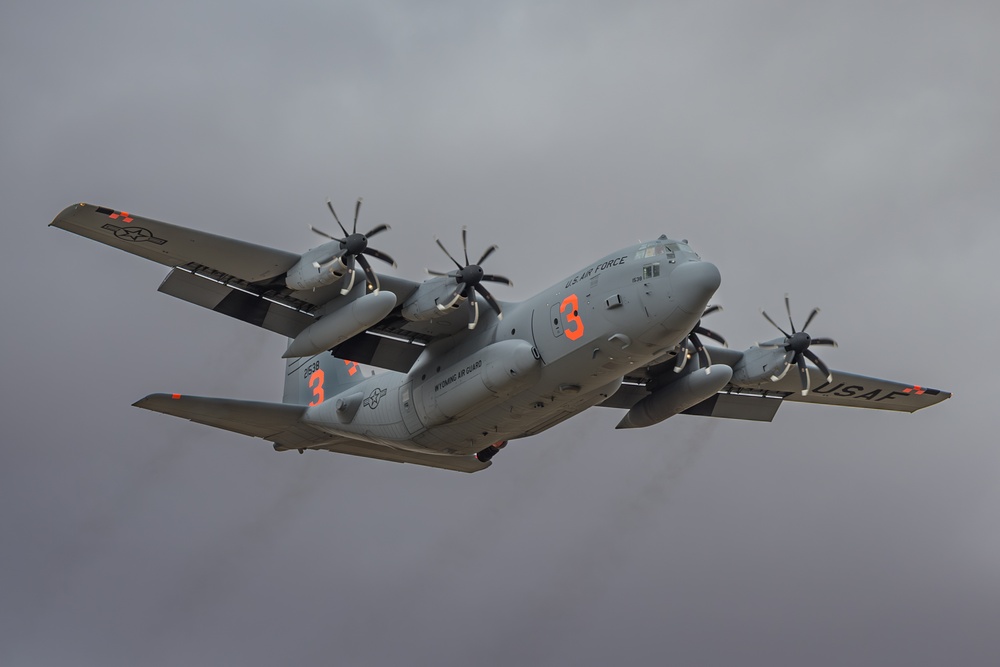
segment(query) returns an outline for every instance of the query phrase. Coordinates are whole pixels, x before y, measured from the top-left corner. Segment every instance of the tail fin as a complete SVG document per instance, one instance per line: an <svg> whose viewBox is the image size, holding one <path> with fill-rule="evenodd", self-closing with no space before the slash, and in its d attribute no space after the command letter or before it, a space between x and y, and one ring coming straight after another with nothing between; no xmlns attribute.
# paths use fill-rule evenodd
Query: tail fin
<svg viewBox="0 0 1000 667"><path fill-rule="evenodd" d="M360 366L355 362L334 357L331 353L326 352L307 358L289 358L286 365L286 375L282 403L297 405L317 405L332 396L353 385L360 383L364 378Z"/></svg>

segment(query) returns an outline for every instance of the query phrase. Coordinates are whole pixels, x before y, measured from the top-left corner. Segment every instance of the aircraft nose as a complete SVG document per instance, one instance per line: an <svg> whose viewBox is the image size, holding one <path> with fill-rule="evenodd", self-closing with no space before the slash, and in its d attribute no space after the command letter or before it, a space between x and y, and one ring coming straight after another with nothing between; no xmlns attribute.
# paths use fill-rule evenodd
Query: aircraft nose
<svg viewBox="0 0 1000 667"><path fill-rule="evenodd" d="M717 267L713 263L702 261L691 261L675 267L671 275L671 289L680 309L692 315L698 315L702 314L706 305L721 283L721 275Z"/></svg>

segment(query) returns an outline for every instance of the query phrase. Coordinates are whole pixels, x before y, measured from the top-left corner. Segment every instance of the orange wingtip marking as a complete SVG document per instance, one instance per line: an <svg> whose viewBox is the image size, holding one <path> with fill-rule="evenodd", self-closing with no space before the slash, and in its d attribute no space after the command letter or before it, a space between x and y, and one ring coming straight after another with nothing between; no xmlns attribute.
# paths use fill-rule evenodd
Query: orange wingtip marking
<svg viewBox="0 0 1000 667"><path fill-rule="evenodd" d="M181 394L175 394L177 393L173 394L172 395L172 399L179 399L181 398Z"/></svg>

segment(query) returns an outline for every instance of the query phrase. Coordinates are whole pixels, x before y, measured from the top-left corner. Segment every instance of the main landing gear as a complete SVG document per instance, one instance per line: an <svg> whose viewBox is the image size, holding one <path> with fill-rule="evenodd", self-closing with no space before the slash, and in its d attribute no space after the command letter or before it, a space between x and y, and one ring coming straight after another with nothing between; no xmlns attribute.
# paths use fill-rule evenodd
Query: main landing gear
<svg viewBox="0 0 1000 667"><path fill-rule="evenodd" d="M486 462L493 458L498 452L506 446L508 441L505 440L491 445L477 453L476 458L481 462Z"/></svg>

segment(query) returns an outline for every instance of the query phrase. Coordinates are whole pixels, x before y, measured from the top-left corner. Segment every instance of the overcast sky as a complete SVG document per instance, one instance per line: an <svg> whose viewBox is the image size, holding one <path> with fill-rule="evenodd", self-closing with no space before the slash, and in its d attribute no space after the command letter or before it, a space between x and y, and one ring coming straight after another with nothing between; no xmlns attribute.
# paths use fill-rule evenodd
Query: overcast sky
<svg viewBox="0 0 1000 667"><path fill-rule="evenodd" d="M37 2L0 7L1 312L0 661L3 665L537 664L995 665L1000 654L1000 461L992 363L1000 304L993 265L1000 242L1000 11L990 2L283 2ZM363 225L392 224L377 246L399 259L397 274L417 279L449 263L431 241L436 234L457 249L460 227L468 224L472 254L499 243L487 267L516 281L495 296L520 300L617 248L664 233L684 239L723 273L710 326L741 348L775 334L758 311L780 312L787 291L800 321L814 305L823 309L810 331L841 343L821 356L832 367L955 391L953 399L915 415L788 404L770 425L680 416L650 429L616 432L620 411L596 409L504 450L487 472L467 475L323 453L275 453L267 443L129 407L147 393L162 391L278 401L285 339L155 292L164 268L46 225L63 207L82 200L297 252L321 242L306 225L333 228L325 198L346 210L364 195Z"/></svg>

